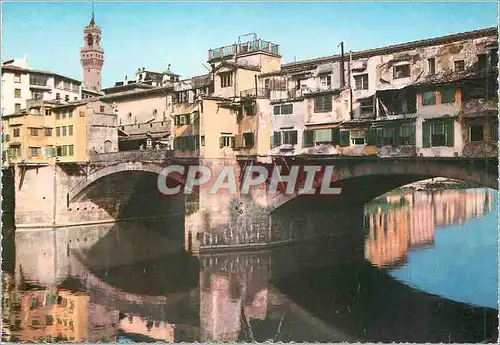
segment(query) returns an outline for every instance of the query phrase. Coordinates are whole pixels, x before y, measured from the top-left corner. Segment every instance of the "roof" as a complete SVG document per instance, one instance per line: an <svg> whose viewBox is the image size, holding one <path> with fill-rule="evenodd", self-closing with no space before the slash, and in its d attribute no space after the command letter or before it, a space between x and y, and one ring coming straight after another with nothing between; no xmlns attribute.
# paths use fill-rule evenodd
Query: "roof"
<svg viewBox="0 0 500 345"><path fill-rule="evenodd" d="M10 64L10 60L2 64L2 70L9 70L22 72L27 73L33 73L49 75L66 79L68 79L80 85L82 82L76 79L57 73L49 71L40 70L34 69L28 69L24 68L14 65Z"/></svg>
<svg viewBox="0 0 500 345"><path fill-rule="evenodd" d="M216 68L215 70L217 70L225 66L229 66L231 67L244 69L256 71L260 71L260 67L256 66L241 64L239 63L226 61L222 61Z"/></svg>
<svg viewBox="0 0 500 345"><path fill-rule="evenodd" d="M408 50L416 48L442 44L469 39L491 36L498 37L498 27L491 27L488 28L460 33L420 40L371 49L352 52L352 59L359 59L384 54L389 54ZM341 59L341 54L336 54L330 56L300 61L291 63L283 64L280 71L265 73L260 76L268 76L284 74L288 74L305 70L306 69L314 69L320 64L338 61ZM349 54L345 54L345 56L349 56Z"/></svg>
<svg viewBox="0 0 500 345"><path fill-rule="evenodd" d="M135 90L127 91L116 93L105 95L100 97L101 100L106 101L111 101L115 99L128 97L141 96L151 94L160 93L164 91L168 91L173 90L173 86L171 85L167 85L169 86L156 87L140 90Z"/></svg>
<svg viewBox="0 0 500 345"><path fill-rule="evenodd" d="M101 90L106 94L107 94L111 91L116 91L113 93L121 92L118 90L127 91L125 90L138 89L149 89L154 88L154 86L140 82L135 82L131 83L128 83L120 85L115 85Z"/></svg>

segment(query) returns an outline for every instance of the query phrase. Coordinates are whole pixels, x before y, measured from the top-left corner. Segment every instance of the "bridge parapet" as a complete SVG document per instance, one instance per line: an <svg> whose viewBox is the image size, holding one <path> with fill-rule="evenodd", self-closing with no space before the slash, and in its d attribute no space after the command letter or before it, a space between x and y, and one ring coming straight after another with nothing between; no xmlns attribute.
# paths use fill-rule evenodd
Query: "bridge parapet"
<svg viewBox="0 0 500 345"><path fill-rule="evenodd" d="M133 150L131 151L114 152L106 153L93 153L89 154L89 161L92 163L112 163L126 161L142 161L149 160L147 161L155 160L153 161L162 160L168 158L172 158L176 155L174 150Z"/></svg>

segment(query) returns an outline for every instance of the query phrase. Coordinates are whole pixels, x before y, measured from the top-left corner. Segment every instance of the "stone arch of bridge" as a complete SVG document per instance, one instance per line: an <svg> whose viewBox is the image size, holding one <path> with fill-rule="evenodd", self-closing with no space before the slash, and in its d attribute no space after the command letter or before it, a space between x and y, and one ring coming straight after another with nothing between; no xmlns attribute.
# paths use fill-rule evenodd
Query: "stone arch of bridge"
<svg viewBox="0 0 500 345"><path fill-rule="evenodd" d="M313 203L315 199L321 202L327 200L338 205L363 204L387 192L410 183L432 178L443 177L471 183L498 190L498 167L497 160L492 159L484 160L457 160L453 161L425 160L413 159L415 160L387 160L351 162L347 161L325 165L335 165L335 170L331 180L331 185L341 187L343 191L338 195L323 196L317 195L305 195L280 193L270 198L269 209L271 213L297 198L304 199L309 198ZM315 189L320 190L321 180L312 185Z"/></svg>

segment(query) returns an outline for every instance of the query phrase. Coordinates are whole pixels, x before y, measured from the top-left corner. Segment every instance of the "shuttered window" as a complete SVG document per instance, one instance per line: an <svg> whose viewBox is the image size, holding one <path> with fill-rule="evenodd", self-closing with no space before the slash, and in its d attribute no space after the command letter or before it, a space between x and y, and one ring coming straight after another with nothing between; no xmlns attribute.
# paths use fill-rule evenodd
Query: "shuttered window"
<svg viewBox="0 0 500 345"><path fill-rule="evenodd" d="M422 131L423 146L424 148L445 146L452 147L454 146L454 120L437 120L433 121L427 121L423 122Z"/></svg>

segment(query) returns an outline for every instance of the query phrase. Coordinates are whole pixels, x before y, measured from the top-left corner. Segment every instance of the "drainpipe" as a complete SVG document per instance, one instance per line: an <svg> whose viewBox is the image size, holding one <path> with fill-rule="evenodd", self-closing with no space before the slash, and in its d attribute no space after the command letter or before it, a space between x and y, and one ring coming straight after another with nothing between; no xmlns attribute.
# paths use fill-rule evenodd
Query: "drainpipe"
<svg viewBox="0 0 500 345"><path fill-rule="evenodd" d="M352 55L352 51L349 51L349 83L350 101L350 119L353 119L353 94L351 82L351 73Z"/></svg>
<svg viewBox="0 0 500 345"><path fill-rule="evenodd" d="M340 69L340 86L341 88L345 86L345 76L344 57L344 43L343 40L340 44L341 48L341 52Z"/></svg>

